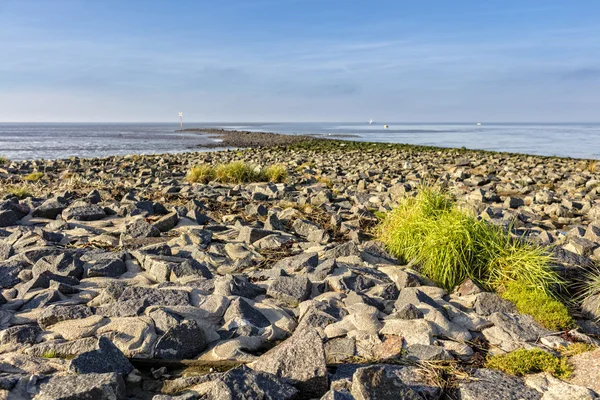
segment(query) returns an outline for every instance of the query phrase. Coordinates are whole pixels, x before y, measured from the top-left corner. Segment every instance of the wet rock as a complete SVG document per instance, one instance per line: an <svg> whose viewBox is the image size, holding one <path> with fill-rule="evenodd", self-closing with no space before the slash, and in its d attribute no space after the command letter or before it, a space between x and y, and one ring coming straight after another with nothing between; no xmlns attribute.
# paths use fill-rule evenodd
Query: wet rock
<svg viewBox="0 0 600 400"><path fill-rule="evenodd" d="M109 373L113 372L118 374L125 375L132 371L134 368L122 352L106 337L99 337L97 345L97 349L83 353L79 355L70 362L70 369L74 372L79 374L102 373Z"/></svg>
<svg viewBox="0 0 600 400"><path fill-rule="evenodd" d="M188 320L180 323L176 326L169 329L165 333L157 342L154 351L155 358L170 359L190 359L198 355L207 345L207 339L204 331L195 320Z"/></svg>

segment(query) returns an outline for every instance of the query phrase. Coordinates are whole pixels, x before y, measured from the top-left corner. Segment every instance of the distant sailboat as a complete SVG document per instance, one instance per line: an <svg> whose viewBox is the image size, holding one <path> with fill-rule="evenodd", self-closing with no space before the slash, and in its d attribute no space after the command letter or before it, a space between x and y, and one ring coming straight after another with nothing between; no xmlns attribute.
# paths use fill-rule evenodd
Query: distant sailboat
<svg viewBox="0 0 600 400"><path fill-rule="evenodd" d="M481 122L476 122L478 123L475 125L480 126L482 125Z"/></svg>
<svg viewBox="0 0 600 400"><path fill-rule="evenodd" d="M372 125L373 124L373 120L371 118L369 121L369 125Z"/></svg>
<svg viewBox="0 0 600 400"><path fill-rule="evenodd" d="M388 125L384 125L384 129L388 129L390 127Z"/></svg>

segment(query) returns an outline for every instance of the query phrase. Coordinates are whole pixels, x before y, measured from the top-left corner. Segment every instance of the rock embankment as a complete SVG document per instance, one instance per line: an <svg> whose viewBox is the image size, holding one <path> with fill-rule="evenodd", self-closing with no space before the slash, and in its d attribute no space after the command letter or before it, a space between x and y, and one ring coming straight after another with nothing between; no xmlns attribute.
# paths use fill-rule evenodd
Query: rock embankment
<svg viewBox="0 0 600 400"><path fill-rule="evenodd" d="M418 273L418 266L405 264L388 253L372 234L380 216L425 181L444 185L475 212L492 223L505 225L531 240L554 246L557 266L565 276L576 276L600 258L600 183L594 162L529 156L337 142L306 142L287 147L208 153L15 162L0 167L0 191L16 193L24 200L8 194L0 203L0 398L39 399L435 399L447 396L464 399L594 399L600 372L598 350L574 356L573 384L542 374L520 378L481 367L485 353L497 354L521 348L539 348L552 353L574 341L598 343L598 298L576 313L579 327L569 332L550 332L493 293L486 293L468 281L449 294ZM281 164L290 172L286 183L192 184L185 181L187 170L200 163L215 165L235 160L263 166ZM38 183L25 183L22 178L35 170L45 173Z"/></svg>

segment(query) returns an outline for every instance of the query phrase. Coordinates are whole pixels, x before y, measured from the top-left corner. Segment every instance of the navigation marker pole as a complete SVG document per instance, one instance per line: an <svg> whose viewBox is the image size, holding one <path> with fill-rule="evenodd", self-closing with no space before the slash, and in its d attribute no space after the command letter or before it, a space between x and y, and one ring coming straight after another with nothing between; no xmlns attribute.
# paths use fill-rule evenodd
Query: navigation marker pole
<svg viewBox="0 0 600 400"><path fill-rule="evenodd" d="M183 120L183 113L181 112L179 112L180 124L180 128L182 128Z"/></svg>

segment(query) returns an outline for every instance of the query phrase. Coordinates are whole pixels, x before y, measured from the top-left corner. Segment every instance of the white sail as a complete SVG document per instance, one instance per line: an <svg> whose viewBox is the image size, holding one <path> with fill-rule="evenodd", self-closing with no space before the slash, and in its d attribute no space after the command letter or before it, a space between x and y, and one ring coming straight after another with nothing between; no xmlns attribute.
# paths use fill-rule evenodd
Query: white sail
<svg viewBox="0 0 600 400"><path fill-rule="evenodd" d="M373 120L371 118L369 121L369 125L372 125L373 124Z"/></svg>

